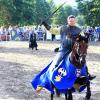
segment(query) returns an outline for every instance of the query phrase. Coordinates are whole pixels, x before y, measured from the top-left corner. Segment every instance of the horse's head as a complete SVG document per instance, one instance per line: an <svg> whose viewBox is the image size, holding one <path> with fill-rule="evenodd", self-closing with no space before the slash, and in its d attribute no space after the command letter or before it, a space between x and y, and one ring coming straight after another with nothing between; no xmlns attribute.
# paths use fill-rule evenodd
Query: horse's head
<svg viewBox="0 0 100 100"><path fill-rule="evenodd" d="M72 58L72 63L78 68L82 68L86 62L86 58L88 45L88 38L87 38L83 36L79 35L76 39L76 40L73 46L72 52L72 56L71 60Z"/></svg>

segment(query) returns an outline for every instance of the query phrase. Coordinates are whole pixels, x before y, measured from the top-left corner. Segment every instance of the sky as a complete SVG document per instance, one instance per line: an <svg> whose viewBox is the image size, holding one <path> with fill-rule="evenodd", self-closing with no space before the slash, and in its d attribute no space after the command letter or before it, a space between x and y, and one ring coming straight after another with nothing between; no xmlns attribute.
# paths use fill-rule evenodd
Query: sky
<svg viewBox="0 0 100 100"><path fill-rule="evenodd" d="M55 4L59 5L60 4L64 3L64 2L69 5L73 6L77 6L77 2L76 4L75 0L53 0Z"/></svg>

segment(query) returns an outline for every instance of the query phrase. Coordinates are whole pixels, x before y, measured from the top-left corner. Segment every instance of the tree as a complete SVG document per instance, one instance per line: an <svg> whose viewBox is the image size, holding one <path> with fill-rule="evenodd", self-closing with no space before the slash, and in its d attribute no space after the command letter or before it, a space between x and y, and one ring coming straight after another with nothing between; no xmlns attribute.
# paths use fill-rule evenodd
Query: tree
<svg viewBox="0 0 100 100"><path fill-rule="evenodd" d="M57 7L55 5L53 0L48 0L48 3L50 7L50 12L51 12L51 15L48 16L49 22L53 22L53 19L57 11L56 10L57 10ZM56 12L55 12L56 11Z"/></svg>
<svg viewBox="0 0 100 100"><path fill-rule="evenodd" d="M30 23L32 24L33 20L33 10L32 6L33 4L32 0L22 1L24 0L0 0L0 16L3 16L1 17L0 18L3 22L2 23L6 25L8 24L17 25L24 25Z"/></svg>
<svg viewBox="0 0 100 100"><path fill-rule="evenodd" d="M58 10L59 11L55 14L53 22L56 24L62 25L60 24L66 24L66 20L68 16L72 14L73 15L77 16L77 13L78 13L77 10L68 5L66 5L64 6ZM76 12L76 13L74 12L75 10Z"/></svg>
<svg viewBox="0 0 100 100"><path fill-rule="evenodd" d="M11 22L11 23L19 25L17 24L20 24L24 25L31 24L33 23L33 16L34 18L33 13L33 5L32 7L33 3L32 0L22 1L24 0L13 0L13 8L14 12L13 10L11 15L12 15L11 19L12 17Z"/></svg>
<svg viewBox="0 0 100 100"><path fill-rule="evenodd" d="M10 18L11 18L10 13L8 9L9 9L10 6L8 5L11 4L11 1L10 0L7 0L7 2L5 2L4 0L0 0L0 26L2 26L2 25L8 25L10 22L9 22ZM7 2L9 2L9 4ZM12 5L11 6L12 6Z"/></svg>
<svg viewBox="0 0 100 100"><path fill-rule="evenodd" d="M77 22L79 25L80 26L84 26L85 25L85 21L83 16L82 15L78 15L77 18Z"/></svg>
<svg viewBox="0 0 100 100"><path fill-rule="evenodd" d="M78 8L80 12L80 14L82 14L84 16L85 22L87 25L92 26L100 26L100 1L98 0L88 0L90 1L86 0L85 1L83 0L76 0L78 3Z"/></svg>
<svg viewBox="0 0 100 100"><path fill-rule="evenodd" d="M51 10L49 4L45 1L47 0L35 0L34 6L35 12L34 17L35 15L35 22L36 24L40 24L43 20L47 19L51 14Z"/></svg>

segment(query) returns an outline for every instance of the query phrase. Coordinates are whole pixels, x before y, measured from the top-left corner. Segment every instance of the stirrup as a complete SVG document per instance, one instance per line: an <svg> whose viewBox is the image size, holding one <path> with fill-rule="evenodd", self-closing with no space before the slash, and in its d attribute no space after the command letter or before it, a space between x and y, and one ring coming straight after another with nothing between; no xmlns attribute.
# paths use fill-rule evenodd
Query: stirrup
<svg viewBox="0 0 100 100"><path fill-rule="evenodd" d="M37 86L36 91L39 92L44 88L41 86Z"/></svg>

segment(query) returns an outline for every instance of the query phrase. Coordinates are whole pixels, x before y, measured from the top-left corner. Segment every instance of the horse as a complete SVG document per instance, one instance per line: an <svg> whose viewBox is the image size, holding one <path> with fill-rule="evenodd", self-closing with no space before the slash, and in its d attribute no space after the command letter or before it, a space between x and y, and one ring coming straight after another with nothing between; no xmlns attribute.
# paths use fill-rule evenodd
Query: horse
<svg viewBox="0 0 100 100"><path fill-rule="evenodd" d="M78 69L82 68L86 62L86 58L88 45L88 38L87 38L81 36L77 37L77 38L72 49L72 52L70 54L69 59L72 64ZM85 100L90 100L91 93L90 86L90 81L88 77L88 75L84 76L82 78L82 76L77 78L75 81L75 82L72 88L66 90L64 90L68 92L65 94L65 100L73 100L72 94L73 88L75 89L79 89L79 87L81 87L83 85L87 87L87 91L86 95ZM57 90L56 91L57 96L61 95L60 94L60 93L54 85L53 83L52 85L53 89ZM51 100L53 100L53 95L51 92Z"/></svg>
<svg viewBox="0 0 100 100"><path fill-rule="evenodd" d="M90 100L91 94L90 85L90 81L88 77L86 62L86 58L88 46L88 38L87 38L83 36L79 35L76 39L71 52L67 57L64 57L64 58L60 64L57 68L53 67L50 67L53 62L52 62L38 75L37 76L32 82L32 86L36 89L37 92L39 92L41 91L43 87L49 90L50 92L51 90L51 100L53 100L54 92L54 88L56 91L57 96L60 96L61 93L64 93L65 95L65 100L73 100L73 98L72 93L76 91L77 89L80 92L84 90L87 86L87 90L85 100Z"/></svg>

